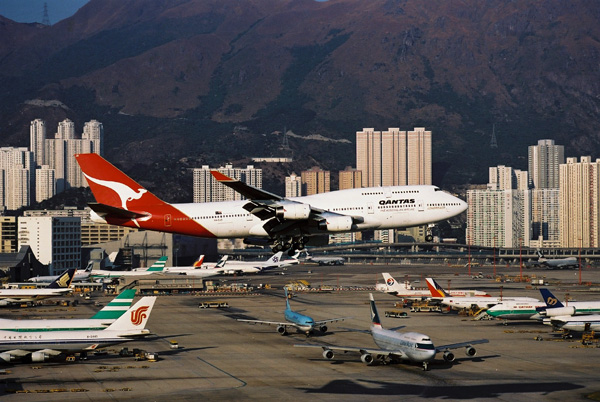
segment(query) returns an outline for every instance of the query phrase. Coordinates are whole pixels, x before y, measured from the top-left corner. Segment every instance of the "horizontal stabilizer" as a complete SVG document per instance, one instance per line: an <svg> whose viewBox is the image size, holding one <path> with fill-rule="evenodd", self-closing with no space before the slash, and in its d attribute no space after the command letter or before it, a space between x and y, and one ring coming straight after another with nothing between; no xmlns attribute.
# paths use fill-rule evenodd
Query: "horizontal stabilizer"
<svg viewBox="0 0 600 402"><path fill-rule="evenodd" d="M88 203L89 207L97 214L101 217L110 216L115 218L130 219L136 219L149 216L147 214L139 213L108 205L99 203Z"/></svg>

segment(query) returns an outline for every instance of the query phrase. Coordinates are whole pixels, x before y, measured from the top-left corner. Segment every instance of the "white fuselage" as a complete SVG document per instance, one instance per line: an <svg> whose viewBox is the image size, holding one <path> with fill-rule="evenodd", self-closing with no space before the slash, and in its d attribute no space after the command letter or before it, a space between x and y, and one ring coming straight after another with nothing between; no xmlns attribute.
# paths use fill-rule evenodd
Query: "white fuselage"
<svg viewBox="0 0 600 402"><path fill-rule="evenodd" d="M436 350L429 336L420 333L412 332L401 333L385 329L375 325L371 325L371 334L376 345L382 349L392 351L401 351L405 357L402 358L415 362L430 362L435 358Z"/></svg>
<svg viewBox="0 0 600 402"><path fill-rule="evenodd" d="M467 209L467 203L433 186L421 185L419 186L405 186L353 189L343 190L302 197L290 198L291 201L307 204L315 208L361 219L362 223L353 224L351 230L339 230L340 232L409 227L446 220L461 213ZM216 238L257 236L269 237L263 226L265 222L242 208L249 201L228 201L226 202L173 204L173 206L203 227ZM303 234L325 234L329 232L312 226L302 228ZM173 221L174 226L178 223Z"/></svg>
<svg viewBox="0 0 600 402"><path fill-rule="evenodd" d="M54 297L66 294L73 290L69 288L54 288L50 289L46 288L47 289L0 289L0 300L13 303L22 302L30 302L47 298Z"/></svg>
<svg viewBox="0 0 600 402"><path fill-rule="evenodd" d="M534 298L524 297L448 297L446 298L438 299L441 303L443 305L458 309L471 308L473 305L480 309L488 309L504 301L516 301L532 303L540 303L540 301Z"/></svg>
<svg viewBox="0 0 600 402"><path fill-rule="evenodd" d="M4 319L0 318L0 331L9 331L23 333L21 332L29 333L33 331L61 331L84 330L101 330L109 326L116 319L26 319L20 320Z"/></svg>
<svg viewBox="0 0 600 402"><path fill-rule="evenodd" d="M557 317L551 319L552 325L556 326L560 328L578 332L582 332L587 330L594 331L600 331L600 315L595 314L593 315L571 316Z"/></svg>

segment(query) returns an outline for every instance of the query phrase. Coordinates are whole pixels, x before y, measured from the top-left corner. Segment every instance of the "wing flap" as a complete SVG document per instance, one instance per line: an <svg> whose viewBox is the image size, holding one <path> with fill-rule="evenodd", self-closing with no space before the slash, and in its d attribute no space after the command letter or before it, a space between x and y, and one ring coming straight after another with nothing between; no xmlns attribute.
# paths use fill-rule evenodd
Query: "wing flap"
<svg viewBox="0 0 600 402"><path fill-rule="evenodd" d="M400 357L405 356L403 352L399 350L389 350L379 349L348 346L327 345L321 344L295 344L294 347L319 348L323 350L327 350L338 351L346 353L370 354L374 355L387 356L396 356Z"/></svg>

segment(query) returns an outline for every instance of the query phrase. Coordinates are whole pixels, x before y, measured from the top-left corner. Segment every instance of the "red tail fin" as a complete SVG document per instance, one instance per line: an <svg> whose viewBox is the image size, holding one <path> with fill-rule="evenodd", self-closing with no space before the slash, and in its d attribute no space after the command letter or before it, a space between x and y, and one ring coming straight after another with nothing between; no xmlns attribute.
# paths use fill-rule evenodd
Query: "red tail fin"
<svg viewBox="0 0 600 402"><path fill-rule="evenodd" d="M84 174L97 202L126 210L140 210L143 206L158 205L164 205L165 203L114 166L97 154L92 153L88 154L79 154L74 156Z"/></svg>

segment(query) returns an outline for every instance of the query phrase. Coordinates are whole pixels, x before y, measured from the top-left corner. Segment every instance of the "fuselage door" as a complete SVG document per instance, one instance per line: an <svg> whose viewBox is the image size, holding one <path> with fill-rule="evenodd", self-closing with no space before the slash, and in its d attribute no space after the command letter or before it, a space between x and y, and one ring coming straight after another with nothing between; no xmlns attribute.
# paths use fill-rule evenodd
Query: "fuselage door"
<svg viewBox="0 0 600 402"><path fill-rule="evenodd" d="M417 200L417 209L419 212L423 212L425 210L424 206L424 202L421 198L421 200Z"/></svg>
<svg viewBox="0 0 600 402"><path fill-rule="evenodd" d="M374 207L372 202L368 202L367 204L367 208L368 214L374 214Z"/></svg>
<svg viewBox="0 0 600 402"><path fill-rule="evenodd" d="M172 218L171 214L165 214L164 217L164 226L166 227L170 227L172 224Z"/></svg>
<svg viewBox="0 0 600 402"><path fill-rule="evenodd" d="M392 192L391 187L383 187L384 196L387 198L391 198L392 196Z"/></svg>

